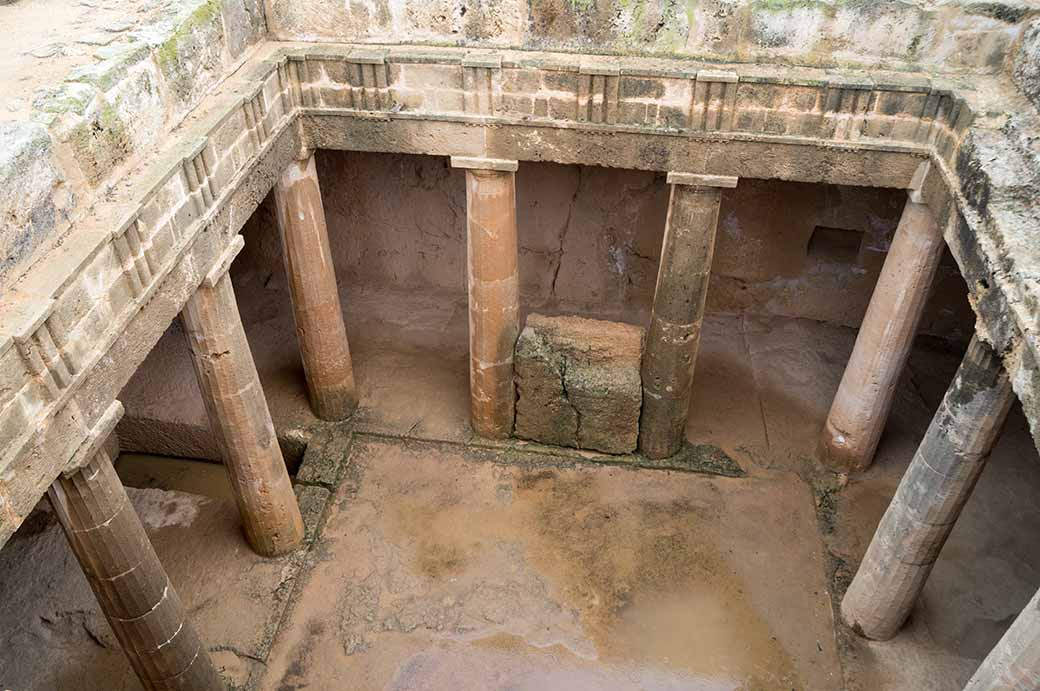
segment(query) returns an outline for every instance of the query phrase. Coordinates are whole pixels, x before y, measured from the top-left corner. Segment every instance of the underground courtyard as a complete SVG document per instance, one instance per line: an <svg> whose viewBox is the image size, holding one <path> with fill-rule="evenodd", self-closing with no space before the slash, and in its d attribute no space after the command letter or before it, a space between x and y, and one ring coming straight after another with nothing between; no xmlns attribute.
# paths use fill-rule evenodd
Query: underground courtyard
<svg viewBox="0 0 1040 691"><path fill-rule="evenodd" d="M1040 455L1040 124L1040 5L1024 0L990 3L707 0L693 3L478 0L338 2L0 0L0 94L0 247L0 689L1040 689Z"/></svg>

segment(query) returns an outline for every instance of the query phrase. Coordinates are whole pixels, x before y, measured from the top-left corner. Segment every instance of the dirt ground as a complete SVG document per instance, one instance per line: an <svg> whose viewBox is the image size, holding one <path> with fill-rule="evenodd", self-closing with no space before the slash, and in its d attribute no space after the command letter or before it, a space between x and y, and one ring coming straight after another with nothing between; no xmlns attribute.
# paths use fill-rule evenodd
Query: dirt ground
<svg viewBox="0 0 1040 691"><path fill-rule="evenodd" d="M12 4L0 4L0 34L4 39L0 44L0 93L4 94L3 104L0 108L0 120L28 120L33 98L43 85L60 85L72 69L97 61L96 55L116 50L128 42L135 30L145 29L162 13L163 3L152 0L125 0L116 4L99 0L20 0Z"/></svg>
<svg viewBox="0 0 1040 691"><path fill-rule="evenodd" d="M219 465L124 453L117 466L133 493L156 547L217 661L235 687L261 689L958 689L1040 583L1038 458L1019 410L1015 411L905 630L889 643L865 643L834 623L832 603L856 565L958 362L956 348L925 340L916 345L873 469L847 481L814 468L810 454L854 340L854 331L804 320L717 314L706 321L688 430L690 440L719 447L747 472L736 478L602 463L603 457L550 453L534 445L479 445L467 431L466 304L456 296L398 291L351 291L344 301L363 407L349 423L322 427L306 414L303 382L283 293L237 277L249 337L281 434L308 446L298 476L316 537L298 554L275 561L255 558L242 540ZM15 622L0 629L0 689L137 688L53 520L42 511L0 553L0 622ZM127 413L141 424L162 415L204 438L204 419L178 333L152 354L164 369L150 386L126 391ZM582 307L555 303L528 307L550 312Z"/></svg>

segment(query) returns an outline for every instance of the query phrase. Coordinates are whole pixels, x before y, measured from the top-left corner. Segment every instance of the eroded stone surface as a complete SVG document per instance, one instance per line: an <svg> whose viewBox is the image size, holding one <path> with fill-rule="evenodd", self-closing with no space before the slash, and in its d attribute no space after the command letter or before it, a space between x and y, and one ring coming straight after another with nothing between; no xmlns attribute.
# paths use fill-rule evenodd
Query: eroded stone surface
<svg viewBox="0 0 1040 691"><path fill-rule="evenodd" d="M636 326L575 317L551 317L531 313L516 345L515 369L518 393L515 432L517 436L549 444L597 450L615 454L631 453L636 447L642 395L639 370L645 330Z"/></svg>
<svg viewBox="0 0 1040 691"><path fill-rule="evenodd" d="M1015 56L1012 68L1012 75L1021 90L1033 103L1036 107L1040 108L1040 18L1032 20L1023 31L1020 46Z"/></svg>
<svg viewBox="0 0 1040 691"><path fill-rule="evenodd" d="M66 218L73 204L73 199L68 192L62 193L64 177L52 160L52 144L45 127L35 123L0 122L0 223L0 278L50 237Z"/></svg>
<svg viewBox="0 0 1040 691"><path fill-rule="evenodd" d="M867 66L925 64L947 70L998 71L1011 49L1031 4L1022 0L985 3L948 3L939 8L928 0L900 2L857 2L850 0L708 0L690 5L651 2L543 0L484 3L473 0L422 2L418 0L380 0L372 6L354 7L330 0L306 0L274 3L268 21L272 35L282 40L344 40L395 42L405 39L458 43L473 46L502 46L580 51L693 55L721 59L820 65L857 64Z"/></svg>
<svg viewBox="0 0 1040 691"><path fill-rule="evenodd" d="M249 48L265 36L262 4L257 0L178 0L168 3L133 0L110 7L67 0L52 2L25 0L9 7L0 7L0 32L9 38L0 49L0 88L6 108L0 115L0 180L18 180L3 185L4 190L17 190L17 199L0 195L0 236L5 257L0 265L0 279L43 241L54 241L99 186L104 188L118 168L159 143L161 138L222 79ZM31 132L30 141L10 136L12 132Z"/></svg>

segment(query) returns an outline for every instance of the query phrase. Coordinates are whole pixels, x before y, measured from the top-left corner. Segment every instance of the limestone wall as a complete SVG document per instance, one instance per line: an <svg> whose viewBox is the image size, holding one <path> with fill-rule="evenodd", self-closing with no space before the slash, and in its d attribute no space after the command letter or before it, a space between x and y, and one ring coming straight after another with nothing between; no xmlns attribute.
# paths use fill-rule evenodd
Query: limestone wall
<svg viewBox="0 0 1040 691"><path fill-rule="evenodd" d="M854 327L859 325L903 207L904 191L744 179L724 194L707 309L714 312L745 312L809 318ZM595 315L637 314L648 309L652 301L669 191L663 173L524 162L517 176L521 291L528 306L550 304L587 307ZM465 177L440 157L324 151L317 157L338 280L349 285L465 292ZM971 335L973 320L966 287L951 257L946 257L922 326L924 333L965 340ZM271 200L267 200L244 231L247 246L239 262L282 279L284 272Z"/></svg>
<svg viewBox="0 0 1040 691"><path fill-rule="evenodd" d="M600 52L676 54L743 62L784 62L813 65L915 66L946 71L999 71L1013 51L1024 21L1039 8L1029 0L974 2L967 0L627 0L293 0L266 0L269 29L274 38L285 40L450 44Z"/></svg>
<svg viewBox="0 0 1040 691"><path fill-rule="evenodd" d="M13 282L17 271L37 249L60 236L72 220L92 204L103 203L108 189L120 182L119 172L135 159L156 148L165 133L184 118L265 36L263 8L258 0L181 0L159 5L128 0L124 19L92 26L90 18L63 28L58 14L84 9L67 0L51 3L53 18L28 14L32 7L0 7L0 34L9 35L19 22L33 22L27 30L40 31L52 20L58 28L44 34L53 42L35 47L30 54L17 53L16 72L0 80L7 107L0 120L0 283Z"/></svg>

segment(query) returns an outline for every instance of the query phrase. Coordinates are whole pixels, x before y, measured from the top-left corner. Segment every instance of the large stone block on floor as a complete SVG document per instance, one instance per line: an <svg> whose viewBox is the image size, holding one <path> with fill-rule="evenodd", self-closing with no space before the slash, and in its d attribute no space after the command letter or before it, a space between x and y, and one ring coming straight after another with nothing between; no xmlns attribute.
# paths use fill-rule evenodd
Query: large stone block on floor
<svg viewBox="0 0 1040 691"><path fill-rule="evenodd" d="M616 454L632 453L636 448L639 416L642 402L640 364L645 335L643 328L632 325L573 317L549 317L532 313L518 340L515 356L515 374L518 392L515 429L516 436L548 444L596 450Z"/></svg>

